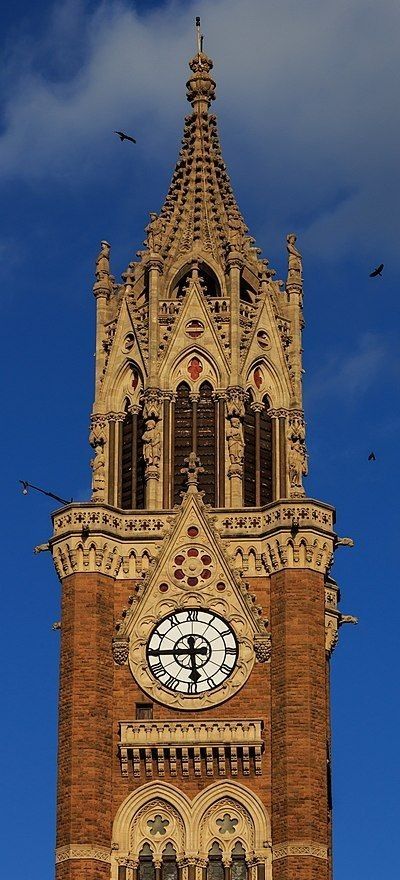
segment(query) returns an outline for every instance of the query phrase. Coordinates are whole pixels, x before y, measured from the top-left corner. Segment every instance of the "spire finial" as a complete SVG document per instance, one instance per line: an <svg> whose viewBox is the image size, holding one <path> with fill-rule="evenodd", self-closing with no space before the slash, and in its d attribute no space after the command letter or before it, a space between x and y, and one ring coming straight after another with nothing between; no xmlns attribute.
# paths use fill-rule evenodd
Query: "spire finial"
<svg viewBox="0 0 400 880"><path fill-rule="evenodd" d="M203 44L204 38L201 32L200 16L197 16L195 25L196 29L196 40L197 54L190 60L189 65L193 73L187 84L188 91L187 96L194 109L202 112L207 110L211 102L215 97L215 83L209 74L213 66L213 62L203 51Z"/></svg>
<svg viewBox="0 0 400 880"><path fill-rule="evenodd" d="M197 49L197 53L200 54L202 53L203 45L203 36L201 33L201 23L200 18L198 15L196 18L196 31Z"/></svg>

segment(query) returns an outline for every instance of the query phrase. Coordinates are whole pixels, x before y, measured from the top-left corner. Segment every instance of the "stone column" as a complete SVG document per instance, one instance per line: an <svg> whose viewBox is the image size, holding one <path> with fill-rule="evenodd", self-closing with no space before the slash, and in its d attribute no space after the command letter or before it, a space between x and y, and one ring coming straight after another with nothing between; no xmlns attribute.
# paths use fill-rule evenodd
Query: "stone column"
<svg viewBox="0 0 400 880"><path fill-rule="evenodd" d="M230 340L231 362L231 385L235 386L239 383L240 361L240 286L241 270L243 263L240 253L232 250L228 257L227 262L230 286Z"/></svg>
<svg viewBox="0 0 400 880"><path fill-rule="evenodd" d="M143 416L146 424L143 436L143 452L146 465L145 475L146 485L146 509L160 509L162 505L160 477L162 442L162 391L156 387L148 387L143 394Z"/></svg>
<svg viewBox="0 0 400 880"><path fill-rule="evenodd" d="M156 253L151 253L148 264L149 274L149 326L148 330L149 334L149 387L157 385L158 373L158 343L159 339L158 316L159 290L159 283L163 268L163 259Z"/></svg>
<svg viewBox="0 0 400 880"><path fill-rule="evenodd" d="M108 503L118 508L119 502L121 473L120 448L120 444L121 426L126 414L121 412L111 412L106 415L109 425L108 459L107 464L107 490L106 495Z"/></svg>
<svg viewBox="0 0 400 880"><path fill-rule="evenodd" d="M279 458L279 422L277 412L278 411L270 409L269 412L272 422L272 476L273 498L274 501L280 498L280 481Z"/></svg>
<svg viewBox="0 0 400 880"><path fill-rule="evenodd" d="M108 286L104 286L100 284L95 284L93 292L96 300L96 346L95 369L95 399L97 400L100 391L101 379L103 375L106 355L106 351L103 345L104 337L104 329L106 320L107 304L107 299L110 292Z"/></svg>
<svg viewBox="0 0 400 880"><path fill-rule="evenodd" d="M245 410L244 403L246 392L241 386L230 386L226 392L226 434L230 464L228 471L228 477L230 481L230 508L242 507L243 503L243 468L244 450L243 419Z"/></svg>

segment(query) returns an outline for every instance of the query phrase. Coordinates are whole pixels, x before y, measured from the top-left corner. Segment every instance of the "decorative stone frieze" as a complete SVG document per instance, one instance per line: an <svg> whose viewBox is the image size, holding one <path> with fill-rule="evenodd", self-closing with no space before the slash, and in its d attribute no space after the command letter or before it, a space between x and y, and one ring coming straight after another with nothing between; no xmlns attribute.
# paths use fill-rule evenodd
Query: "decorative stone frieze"
<svg viewBox="0 0 400 880"><path fill-rule="evenodd" d="M325 860L328 858L328 851L327 846L310 840L293 840L272 846L272 857L274 861L280 859L287 858L291 856L302 857L307 857L311 856Z"/></svg>
<svg viewBox="0 0 400 880"><path fill-rule="evenodd" d="M70 860L93 860L107 863L111 863L111 855L110 848L95 845L85 844L71 844L67 846L61 846L56 849L55 856L56 864Z"/></svg>
<svg viewBox="0 0 400 880"><path fill-rule="evenodd" d="M238 568L237 574L240 582L240 572L255 575L260 572L269 575L284 568L310 568L317 571L329 571L337 541L333 529L333 509L312 500L288 501L275 502L256 513L239 510L205 512L216 541L229 562ZM99 571L114 577L141 578L158 554L160 540L168 534L180 515L180 510L155 513L118 513L108 505L72 504L53 516L54 536L50 543L59 577L81 571ZM250 573L248 551L251 546L255 569ZM252 602L251 596L247 593L248 602Z"/></svg>

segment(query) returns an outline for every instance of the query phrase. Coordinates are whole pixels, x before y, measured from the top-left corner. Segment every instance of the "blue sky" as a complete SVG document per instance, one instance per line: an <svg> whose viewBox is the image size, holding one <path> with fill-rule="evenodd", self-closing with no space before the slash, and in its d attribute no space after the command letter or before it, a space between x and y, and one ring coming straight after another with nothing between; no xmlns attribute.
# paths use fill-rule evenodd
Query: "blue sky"
<svg viewBox="0 0 400 880"><path fill-rule="evenodd" d="M59 586L48 555L33 556L32 547L50 537L50 502L41 496L21 496L17 480L25 478L67 497L84 500L89 494L88 422L93 392L94 308L91 290L94 261L101 238L111 241L114 273L119 276L140 246L149 211L160 208L178 151L186 103L187 60L193 52L193 17L200 13L217 83L217 111L223 150L240 207L259 246L281 277L285 271L285 235L294 228L304 259L305 289L304 380L310 466L307 494L336 505L338 533L355 538L355 549L339 549L333 573L342 588L342 611L360 616L358 627L343 627L332 664L334 779L335 876L341 880L399 875L398 826L398 637L397 604L399 525L399 268L400 200L398 170L399 108L394 72L398 65L399 3L367 0L279 0L200 0L192 2L26 2L16 0L3 9L0 123L0 184L4 209L0 225L4 395L2 439L6 501L3 509L2 660L2 784L3 874L22 880L51 880L53 870L58 634L50 628L59 615ZM111 131L123 127L137 136L137 147L119 143ZM385 263L383 279L369 280L369 271L381 261ZM377 455L376 463L366 461L371 448Z"/></svg>

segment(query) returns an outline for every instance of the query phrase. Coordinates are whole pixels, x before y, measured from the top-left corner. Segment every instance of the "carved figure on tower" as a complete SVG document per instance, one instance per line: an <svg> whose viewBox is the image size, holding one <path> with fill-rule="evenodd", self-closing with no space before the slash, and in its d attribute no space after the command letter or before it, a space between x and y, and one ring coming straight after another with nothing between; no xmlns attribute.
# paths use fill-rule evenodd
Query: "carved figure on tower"
<svg viewBox="0 0 400 880"><path fill-rule="evenodd" d="M105 278L109 278L110 274L110 252L111 248L110 244L106 241L101 241L101 249L97 257L96 262L95 274L97 282Z"/></svg>
<svg viewBox="0 0 400 880"><path fill-rule="evenodd" d="M146 429L143 434L143 455L147 466L152 466L158 468L161 455L161 434L156 422L154 419L149 419L147 423Z"/></svg>
<svg viewBox="0 0 400 880"><path fill-rule="evenodd" d="M289 233L287 237L288 265L288 283L302 284L302 258L301 254L295 245L298 237L293 233Z"/></svg>

